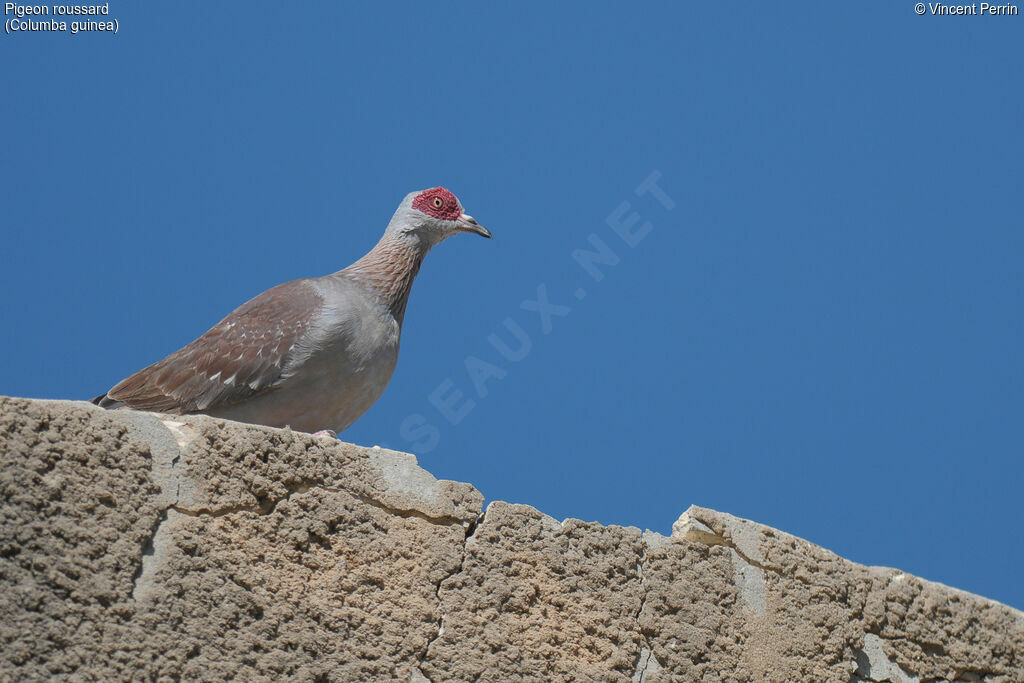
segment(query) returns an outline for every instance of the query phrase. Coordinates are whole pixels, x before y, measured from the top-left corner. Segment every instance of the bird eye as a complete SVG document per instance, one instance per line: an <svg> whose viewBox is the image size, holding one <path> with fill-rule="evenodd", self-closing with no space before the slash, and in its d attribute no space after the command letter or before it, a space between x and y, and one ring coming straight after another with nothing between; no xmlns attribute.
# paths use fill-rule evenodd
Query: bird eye
<svg viewBox="0 0 1024 683"><path fill-rule="evenodd" d="M439 209L443 206L443 202L440 197L435 197L433 200L433 204L434 208Z"/></svg>

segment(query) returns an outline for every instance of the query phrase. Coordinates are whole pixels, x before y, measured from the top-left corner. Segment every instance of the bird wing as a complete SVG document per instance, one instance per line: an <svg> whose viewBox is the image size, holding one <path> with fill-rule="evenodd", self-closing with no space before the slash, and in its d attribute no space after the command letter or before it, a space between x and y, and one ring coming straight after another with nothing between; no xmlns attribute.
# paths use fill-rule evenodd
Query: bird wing
<svg viewBox="0 0 1024 683"><path fill-rule="evenodd" d="M322 297L308 280L295 280L269 289L236 309L202 336L176 352L122 380L103 396L93 400L100 405L115 405L119 402L136 409L178 413L194 412L232 404L269 390L280 380L298 342L309 329L312 321L322 306Z"/></svg>

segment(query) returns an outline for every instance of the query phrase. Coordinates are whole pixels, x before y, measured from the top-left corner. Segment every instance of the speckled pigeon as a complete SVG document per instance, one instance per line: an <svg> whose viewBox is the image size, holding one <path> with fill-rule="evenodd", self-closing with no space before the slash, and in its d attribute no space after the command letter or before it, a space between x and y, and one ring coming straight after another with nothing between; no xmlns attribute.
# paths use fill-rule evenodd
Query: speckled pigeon
<svg viewBox="0 0 1024 683"><path fill-rule="evenodd" d="M92 402L106 408L130 408L179 414L200 413L239 421L311 432L341 432L367 411L382 394L396 367L402 323L412 283L429 249L457 232L470 232L490 238L490 232L465 213L459 200L447 189L438 187L406 195L377 244L370 252L345 269L323 277L294 280L269 289L237 308L210 330L180 350L122 380Z"/></svg>

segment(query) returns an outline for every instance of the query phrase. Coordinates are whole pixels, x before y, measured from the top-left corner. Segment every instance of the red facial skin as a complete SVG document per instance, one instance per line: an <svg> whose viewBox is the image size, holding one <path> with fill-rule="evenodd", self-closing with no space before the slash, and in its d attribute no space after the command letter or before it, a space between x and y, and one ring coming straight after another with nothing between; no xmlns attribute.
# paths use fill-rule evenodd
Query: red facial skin
<svg viewBox="0 0 1024 683"><path fill-rule="evenodd" d="M461 214L461 210L455 197L451 192L443 187L436 187L422 192L413 199L412 207L432 217L444 220L457 220Z"/></svg>

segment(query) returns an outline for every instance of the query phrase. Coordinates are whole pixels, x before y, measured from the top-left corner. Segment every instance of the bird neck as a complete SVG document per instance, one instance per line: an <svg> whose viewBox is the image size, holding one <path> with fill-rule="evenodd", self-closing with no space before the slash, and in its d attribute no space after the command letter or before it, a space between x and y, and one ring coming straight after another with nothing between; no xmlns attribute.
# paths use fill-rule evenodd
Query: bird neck
<svg viewBox="0 0 1024 683"><path fill-rule="evenodd" d="M411 237L385 235L370 252L354 263L340 272L365 287L387 308L401 326L413 282L430 247Z"/></svg>

